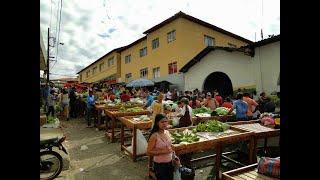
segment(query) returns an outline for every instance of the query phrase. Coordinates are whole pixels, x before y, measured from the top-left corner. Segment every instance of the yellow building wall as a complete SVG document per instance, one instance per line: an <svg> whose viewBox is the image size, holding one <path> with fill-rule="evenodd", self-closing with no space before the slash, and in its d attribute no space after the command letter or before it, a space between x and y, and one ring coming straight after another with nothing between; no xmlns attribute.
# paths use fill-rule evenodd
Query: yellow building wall
<svg viewBox="0 0 320 180"><path fill-rule="evenodd" d="M193 22L183 18L179 18L181 22L182 27L181 30L181 35L183 38L181 39L182 43L181 44L181 48L182 52L180 57L181 59L178 63L178 69L182 68L183 66L206 47L204 41L204 36L206 35L211 37L215 39L215 46L223 46L228 47L228 43L231 43L237 46L237 48L241 47L242 46L247 45L247 43L229 36L206 27Z"/></svg>
<svg viewBox="0 0 320 180"><path fill-rule="evenodd" d="M178 71L189 61L201 51L205 48L204 39L204 34L215 38L215 46L228 46L228 43L232 43L238 47L248 44L246 43L218 32L183 18L179 18L172 22L171 22L166 25L147 35L147 39L142 41L127 49L121 52L121 80L125 82L125 74L132 73L132 79L136 79L140 78L140 69L148 68L148 79L153 79L153 68L160 67L160 77L168 75L168 64L177 61L177 65ZM176 40L169 43L167 41L167 33L173 30L176 30ZM152 49L152 40L157 38L159 38L159 47L155 49ZM147 46L147 55L140 58L140 49ZM131 53L131 62L126 64L125 63L125 56L129 55Z"/></svg>
<svg viewBox="0 0 320 180"><path fill-rule="evenodd" d="M116 74L118 78L120 75L120 71L119 73L120 67L120 54L116 52L114 52L103 58L97 62L91 65L90 66L90 67L79 74L79 75L82 74L82 81L80 82L89 82L89 83L101 80L102 79L112 75L115 74ZM108 66L108 59L114 56L115 58L114 63L115 64L109 67ZM104 68L100 71L99 67L102 62L104 62ZM92 74L93 68L97 66L97 70L95 74ZM86 73L89 69L90 71L90 73L88 78L86 77Z"/></svg>
<svg viewBox="0 0 320 180"><path fill-rule="evenodd" d="M132 73L132 79L136 79L140 78L140 69L148 68L148 79L153 79L153 68L160 67L160 76L168 75L168 64L171 62L178 61L178 57L181 52L178 48L181 44L181 39L182 37L180 33L180 28L181 24L179 19L172 22L165 26L147 35L147 39L122 52L121 53L122 66L121 67L121 79L125 80L125 74ZM167 44L167 33L173 30L176 30L176 40L175 40ZM155 38L159 38L159 47L155 49L152 49L152 40L157 39ZM140 59L140 49L147 46L147 56L141 57ZM125 56L131 53L131 63L125 64Z"/></svg>
<svg viewBox="0 0 320 180"><path fill-rule="evenodd" d="M149 46L147 49L147 55L143 57L140 57L140 49L144 48L147 44L147 40L144 40L127 49L121 52L121 79L124 83L125 81L125 74L132 73L132 79L136 79L140 78L140 69L142 69L148 67L148 59L150 52ZM126 64L125 63L125 56L130 55L131 53L131 62Z"/></svg>

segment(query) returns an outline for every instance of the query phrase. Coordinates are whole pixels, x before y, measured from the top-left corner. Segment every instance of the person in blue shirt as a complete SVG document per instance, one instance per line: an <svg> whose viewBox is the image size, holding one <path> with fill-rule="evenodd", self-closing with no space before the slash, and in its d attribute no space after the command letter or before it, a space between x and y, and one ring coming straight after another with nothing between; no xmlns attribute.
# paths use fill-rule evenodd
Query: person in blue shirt
<svg viewBox="0 0 320 180"><path fill-rule="evenodd" d="M236 120L239 121L244 121L248 120L247 114L248 108L248 104L244 101L243 100L243 95L242 93L238 93L237 95L237 99L238 100L234 101L233 106L229 111L228 114L230 114L235 108L236 110Z"/></svg>
<svg viewBox="0 0 320 180"><path fill-rule="evenodd" d="M150 106L151 106L151 105L153 102L154 101L154 97L149 93L151 92L147 92L147 97L146 98L147 102L145 106L146 108Z"/></svg>
<svg viewBox="0 0 320 180"><path fill-rule="evenodd" d="M87 119L88 127L92 127L91 124L92 115L94 110L95 98L92 91L89 91L89 96L87 98Z"/></svg>

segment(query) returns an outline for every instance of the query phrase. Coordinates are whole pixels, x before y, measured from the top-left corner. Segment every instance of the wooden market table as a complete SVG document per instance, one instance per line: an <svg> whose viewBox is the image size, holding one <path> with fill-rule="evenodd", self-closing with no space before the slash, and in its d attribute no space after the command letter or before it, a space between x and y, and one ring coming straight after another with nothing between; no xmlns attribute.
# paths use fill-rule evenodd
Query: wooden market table
<svg viewBox="0 0 320 180"><path fill-rule="evenodd" d="M104 109L105 113L109 118L110 116L111 122L111 127L109 127L106 123L106 134L108 138L109 138L111 142L115 142L115 138L120 139L120 137L118 137L120 134L120 130L115 130L116 126L116 124L117 118L127 116L145 115L151 114L150 113L150 112L146 110L139 112L120 112L116 109ZM115 135L115 132L117 132L117 135Z"/></svg>
<svg viewBox="0 0 320 180"><path fill-rule="evenodd" d="M137 129L150 129L152 125L152 121L151 119L148 121L138 121L133 119L138 117L140 116L126 116L124 117L120 117L118 118L121 122L120 140L121 144L121 151L124 150L129 153L130 156L135 162L137 157L145 156L147 154L137 154ZM124 144L125 136L124 138L125 133L124 128L125 126L133 130L133 143L131 144L132 148L132 152L131 153L128 149L128 145L126 145Z"/></svg>
<svg viewBox="0 0 320 180"><path fill-rule="evenodd" d="M249 140L249 164L253 163L254 157L256 156L254 148L254 141L253 137L254 133L241 129L231 126L229 130L228 130L223 133L217 133L211 136L205 136L203 132L202 135L197 134L199 138L200 136L200 141L186 144L172 144L172 148L175 152L177 156L181 156L181 155L190 153L203 151L213 149L213 147L216 151L215 158L215 168L216 176L215 174L216 179L221 179L220 176L221 159L224 158L228 160L232 160L223 155L229 153L222 153L223 147L225 145ZM172 129L169 129L169 132L173 132L176 131L180 132L186 129L190 129L190 130L194 128L194 126L189 127ZM149 157L149 176L153 177L155 175L152 171L152 157Z"/></svg>
<svg viewBox="0 0 320 180"><path fill-rule="evenodd" d="M255 151L257 151L257 143L258 139L264 139L264 148L263 146L264 151L264 153L267 148L267 140L269 139L267 138L280 136L280 129L275 129L271 127L267 127L260 124L260 120L254 120L250 121L243 121L228 123L230 125L237 128L252 132L254 132L254 143ZM254 162L257 162L256 158L255 157ZM279 146L280 144L280 139L279 141Z"/></svg>
<svg viewBox="0 0 320 180"><path fill-rule="evenodd" d="M279 178L275 178L267 176L266 176L257 172L257 163L254 164L236 169L229 171L226 172L222 174L224 180L276 180Z"/></svg>
<svg viewBox="0 0 320 180"><path fill-rule="evenodd" d="M104 112L105 107L106 109L105 104L95 104L94 106L96 110L97 114L96 116L97 118L97 124L98 128L102 123L101 122L101 114L103 110Z"/></svg>

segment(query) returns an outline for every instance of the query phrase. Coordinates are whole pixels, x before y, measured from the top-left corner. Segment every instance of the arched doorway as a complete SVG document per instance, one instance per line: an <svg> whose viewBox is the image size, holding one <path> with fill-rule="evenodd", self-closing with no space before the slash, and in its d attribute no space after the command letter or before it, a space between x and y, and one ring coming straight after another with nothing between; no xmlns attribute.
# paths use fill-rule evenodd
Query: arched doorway
<svg viewBox="0 0 320 180"><path fill-rule="evenodd" d="M232 83L229 77L225 73L221 72L214 72L207 76L207 77L204 82L203 86L203 90L212 92L214 89L218 90L219 94L224 97L227 96L233 95L233 90Z"/></svg>

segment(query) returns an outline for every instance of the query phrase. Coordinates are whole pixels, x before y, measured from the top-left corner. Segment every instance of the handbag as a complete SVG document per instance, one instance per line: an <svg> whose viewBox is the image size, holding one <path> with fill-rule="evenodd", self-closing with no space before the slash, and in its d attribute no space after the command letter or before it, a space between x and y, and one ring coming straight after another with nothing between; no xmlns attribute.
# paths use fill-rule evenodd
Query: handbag
<svg viewBox="0 0 320 180"><path fill-rule="evenodd" d="M175 152L173 152L172 155L172 164L174 168L173 175L173 180L181 180L181 174L180 169L181 165L179 157L175 155Z"/></svg>
<svg viewBox="0 0 320 180"><path fill-rule="evenodd" d="M181 166L180 160L178 156L175 155L175 152L173 152L172 155L172 164L175 170L180 168Z"/></svg>
<svg viewBox="0 0 320 180"><path fill-rule="evenodd" d="M257 168L259 173L269 176L273 177L280 178L280 158L276 158L262 157L259 162Z"/></svg>

